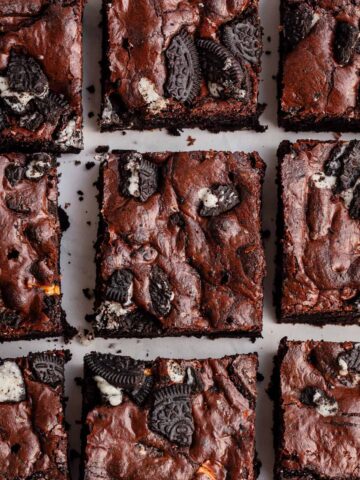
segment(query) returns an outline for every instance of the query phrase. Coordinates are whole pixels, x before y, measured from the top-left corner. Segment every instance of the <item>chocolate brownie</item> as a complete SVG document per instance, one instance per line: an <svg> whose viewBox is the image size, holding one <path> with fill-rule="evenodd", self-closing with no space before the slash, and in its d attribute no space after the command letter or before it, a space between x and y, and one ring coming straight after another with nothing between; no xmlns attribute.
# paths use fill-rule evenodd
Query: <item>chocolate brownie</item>
<svg viewBox="0 0 360 480"><path fill-rule="evenodd" d="M275 423L274 427L276 455L275 480L291 479L322 480L360 480L360 345L349 342L337 343L314 341L297 342L289 341L285 338L281 342L275 365L272 393L275 397Z"/></svg>
<svg viewBox="0 0 360 480"><path fill-rule="evenodd" d="M47 351L49 352L34 353L25 358L9 359L0 359L0 479L5 480L69 480L68 463L68 441L64 418L64 366L70 353L62 351Z"/></svg>
<svg viewBox="0 0 360 480"><path fill-rule="evenodd" d="M39 151L78 152L83 148L81 91L82 85L82 16L85 0L13 0L0 2L0 150L5 151Z"/></svg>
<svg viewBox="0 0 360 480"><path fill-rule="evenodd" d="M279 162L279 225L278 298L279 316L283 322L304 322L319 325L327 323L359 323L360 309L360 141L330 141L326 142L300 140L295 143L283 142L278 150Z"/></svg>
<svg viewBox="0 0 360 480"><path fill-rule="evenodd" d="M258 0L243 0L235 2L225 2L221 0L165 0L161 2L146 0L139 2L124 2L120 0L103 0L104 23L103 84L103 99L101 121L101 130L168 128L198 127L215 131L245 129L263 130L257 119L264 108L258 104L260 64L262 49L262 31L258 14Z"/></svg>
<svg viewBox="0 0 360 480"><path fill-rule="evenodd" d="M360 43L359 39L360 5L358 0L281 0L281 24L279 90L279 124L287 130L342 131L360 131L360 96L359 91Z"/></svg>
<svg viewBox="0 0 360 480"><path fill-rule="evenodd" d="M58 196L55 158L47 153L24 154L9 153L0 155L0 217L1 221L0 236L0 341L61 335L66 325L61 305L59 262L59 250L61 234L58 215L57 200Z"/></svg>
<svg viewBox="0 0 360 480"><path fill-rule="evenodd" d="M265 270L265 261L261 238L261 224L260 213L262 184L265 166L257 153L248 154L223 152L151 153L141 154L134 151L116 151L104 156L100 177L100 203L101 217L97 250L97 274L95 331L97 335L108 337L149 337L169 335L231 335L257 337L261 334L262 324L263 281Z"/></svg>
<svg viewBox="0 0 360 480"><path fill-rule="evenodd" d="M257 354L231 356L220 359L192 360L158 359L154 361L135 360L131 358L93 352L85 357L85 369L83 415L84 420L83 437L83 477L87 480L117 480L128 479L147 480L240 479L254 480L257 476L257 465L255 451L255 419Z"/></svg>

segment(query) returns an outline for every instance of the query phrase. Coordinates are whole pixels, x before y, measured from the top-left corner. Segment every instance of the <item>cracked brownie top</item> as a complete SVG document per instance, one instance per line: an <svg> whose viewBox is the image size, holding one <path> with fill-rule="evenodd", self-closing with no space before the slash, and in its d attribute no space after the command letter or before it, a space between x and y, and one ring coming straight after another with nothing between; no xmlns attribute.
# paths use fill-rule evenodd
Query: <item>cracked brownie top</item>
<svg viewBox="0 0 360 480"><path fill-rule="evenodd" d="M218 0L165 1L143 0L139 2L124 2L117 0L104 0L104 8L106 31L105 59L103 76L104 90L102 128L109 129L121 125L125 128L147 128L155 126L180 126L187 122L206 127L207 123L218 129L228 121L228 129L243 117L256 118L253 125L250 121L248 127L259 126L257 122L260 61L262 51L261 30L258 14L258 0L242 0L235 2L226 2Z"/></svg>
<svg viewBox="0 0 360 480"><path fill-rule="evenodd" d="M340 128L347 126L351 129L352 123L357 126L360 118L359 89L360 45L359 37L360 5L357 0L333 0L311 1L283 0L281 9L282 17L282 54L280 83L281 93L280 105L281 115L287 126L294 122L300 127L315 125L325 119L335 120L344 118L343 123L332 124Z"/></svg>
<svg viewBox="0 0 360 480"><path fill-rule="evenodd" d="M283 253L281 313L284 318L312 317L314 322L322 323L327 320L337 322L357 322L356 318L360 316L360 142L331 142L299 141L293 144L284 141L279 148L279 168L281 195L280 215L283 225L280 233Z"/></svg>
<svg viewBox="0 0 360 480"><path fill-rule="evenodd" d="M67 1L63 0L19 1L1 2L0 11L0 147L8 149L15 148L36 150L69 151L77 151L82 148L82 113L81 98L82 76L82 20L83 0Z"/></svg>
<svg viewBox="0 0 360 480"><path fill-rule="evenodd" d="M230 334L256 336L260 334L262 325L263 282L265 263L261 237L260 211L262 182L265 166L257 154L217 152L165 153L142 154L130 151L106 155L101 174L101 218L97 254L98 269L96 330L100 334L115 336L149 336L189 334Z"/></svg>
<svg viewBox="0 0 360 480"><path fill-rule="evenodd" d="M67 352L57 351L30 354L27 358L5 359L0 359L0 479L5 480L69 480L67 456L67 434L65 430L63 404L64 384L64 365L67 359Z"/></svg>
<svg viewBox="0 0 360 480"><path fill-rule="evenodd" d="M360 345L349 342L339 343L309 341L303 342L282 340L279 352L277 379L279 389L275 413L277 437L277 478L308 478L354 480L360 478Z"/></svg>
<svg viewBox="0 0 360 480"><path fill-rule="evenodd" d="M84 413L86 424L84 454L84 475L87 480L131 478L142 480L153 478L161 480L243 479L252 480L256 479L255 456L255 415L257 356L253 354L203 360L180 360L158 359L154 361L139 361L109 354L93 353L85 357Z"/></svg>

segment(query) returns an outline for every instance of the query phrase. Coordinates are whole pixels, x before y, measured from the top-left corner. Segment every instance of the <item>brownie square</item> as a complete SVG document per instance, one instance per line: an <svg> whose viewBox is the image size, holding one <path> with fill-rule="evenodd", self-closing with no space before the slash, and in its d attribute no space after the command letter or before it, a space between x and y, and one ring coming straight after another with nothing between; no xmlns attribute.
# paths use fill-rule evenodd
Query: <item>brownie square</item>
<svg viewBox="0 0 360 480"><path fill-rule="evenodd" d="M64 413L64 366L70 353L63 351L49 351L31 354L27 357L12 359L1 359L0 364L0 476L3 480L69 480L68 461L68 438L65 426Z"/></svg>
<svg viewBox="0 0 360 480"><path fill-rule="evenodd" d="M61 234L58 213L58 195L55 157L45 153L27 154L8 153L0 155L0 217L1 221L0 236L0 340L18 340L60 335L64 332L66 325L61 307L60 275L59 268L59 251Z"/></svg>
<svg viewBox="0 0 360 480"><path fill-rule="evenodd" d="M276 453L275 480L291 479L324 480L360 480L360 382L360 345L349 342L336 343L317 341L289 341L285 338L281 342L275 364L273 391L275 398L275 423L274 428Z"/></svg>
<svg viewBox="0 0 360 480"><path fill-rule="evenodd" d="M0 2L0 150L5 151L33 151L78 152L83 148L82 125L82 19L84 0L14 0Z"/></svg>
<svg viewBox="0 0 360 480"><path fill-rule="evenodd" d="M325 142L300 140L295 143L283 142L278 150L279 162L279 229L278 286L278 303L280 320L286 322L302 322L320 325L327 323L347 324L359 322L360 312L360 264L359 260L360 218L360 141L331 141Z"/></svg>
<svg viewBox="0 0 360 480"><path fill-rule="evenodd" d="M101 216L97 249L97 274L95 334L105 337L150 337L170 335L231 335L257 337L262 333L263 279L265 272L265 262L261 236L261 220L260 215L262 184L265 166L257 153L248 154L223 152L151 153L140 154L134 151L117 151L105 155L100 174L100 206Z"/></svg>
<svg viewBox="0 0 360 480"><path fill-rule="evenodd" d="M182 2L143 0L139 2L124 2L120 0L103 0L104 25L103 68L102 76L103 94L101 125L102 130L167 128L173 130L189 127L197 127L214 131L245 129L265 130L259 124L258 118L264 108L258 104L260 65L262 49L262 30L258 13L258 0L227 2L220 0L187 0Z"/></svg>
<svg viewBox="0 0 360 480"><path fill-rule="evenodd" d="M279 92L279 125L288 130L339 131L360 131L359 73L360 63L360 50L359 33L360 11L358 1L341 0L335 1L281 0L280 68L278 80Z"/></svg>
<svg viewBox="0 0 360 480"><path fill-rule="evenodd" d="M193 360L173 360L159 358L153 361L135 360L131 358L93 352L85 357L85 376L83 390L83 447L82 478L89 480L115 480L135 478L139 480L157 479L162 480L224 479L233 480L243 479L252 480L257 479L257 466L255 450L255 425L256 379L258 362L256 354L230 356L219 359Z"/></svg>

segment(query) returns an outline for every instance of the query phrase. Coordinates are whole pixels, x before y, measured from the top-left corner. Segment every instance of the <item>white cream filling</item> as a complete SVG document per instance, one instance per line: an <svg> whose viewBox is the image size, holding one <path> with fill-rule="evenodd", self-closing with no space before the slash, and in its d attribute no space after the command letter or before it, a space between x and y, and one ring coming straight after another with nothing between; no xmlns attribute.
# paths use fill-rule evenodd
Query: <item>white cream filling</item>
<svg viewBox="0 0 360 480"><path fill-rule="evenodd" d="M18 113L23 113L26 109L28 104L32 99L37 98L44 98L48 95L49 91L48 85L44 91L41 95L36 95L26 92L18 92L11 90L8 81L7 77L0 77L0 95L10 107L13 110ZM12 98L16 98L17 102L10 101Z"/></svg>
<svg viewBox="0 0 360 480"><path fill-rule="evenodd" d="M22 373L19 367L15 362L11 361L5 361L0 367L0 402L19 402L25 399L25 386L23 378Z"/></svg>
<svg viewBox="0 0 360 480"><path fill-rule="evenodd" d="M101 394L106 401L112 406L117 406L121 404L123 399L122 389L115 387L107 382L105 379L100 376L95 376L94 379Z"/></svg>
<svg viewBox="0 0 360 480"><path fill-rule="evenodd" d="M81 129L77 129L76 123L75 119L70 119L68 123L65 128L60 131L56 139L56 143L63 146L71 146L76 148L80 148L82 135Z"/></svg>
<svg viewBox="0 0 360 480"><path fill-rule="evenodd" d="M25 172L25 176L29 179L37 179L41 178L44 174L45 170L49 167L49 163L39 160L32 160L28 165Z"/></svg>
<svg viewBox="0 0 360 480"><path fill-rule="evenodd" d="M316 406L316 409L319 414L325 417L332 416L336 415L338 411L338 403L335 401L330 401L322 396L320 392L316 392L313 397L313 401Z"/></svg>
<svg viewBox="0 0 360 480"><path fill-rule="evenodd" d="M337 181L337 177L332 175L328 176L321 172L315 172L311 177L312 180L317 189L333 189L336 185ZM360 183L360 177L356 182L354 186L338 194L343 200L346 206L349 207L353 199L355 190Z"/></svg>
<svg viewBox="0 0 360 480"><path fill-rule="evenodd" d="M138 84L138 88L139 92L148 106L149 110L153 113L157 113L164 109L167 105L167 101L161 96L156 91L154 83L146 77L142 77Z"/></svg>
<svg viewBox="0 0 360 480"><path fill-rule="evenodd" d="M198 198L202 201L204 206L207 208L216 208L218 204L218 200L217 196L213 194L209 188L202 188L198 193Z"/></svg>
<svg viewBox="0 0 360 480"><path fill-rule="evenodd" d="M167 363L167 372L169 377L172 382L177 383L181 383L184 381L185 375L185 370L180 364L173 360L169 360Z"/></svg>

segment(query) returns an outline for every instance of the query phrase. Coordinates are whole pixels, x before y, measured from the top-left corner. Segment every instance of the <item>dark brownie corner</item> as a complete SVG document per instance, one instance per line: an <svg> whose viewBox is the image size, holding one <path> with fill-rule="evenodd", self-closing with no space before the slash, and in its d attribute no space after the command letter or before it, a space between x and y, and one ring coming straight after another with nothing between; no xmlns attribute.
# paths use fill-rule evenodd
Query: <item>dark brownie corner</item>
<svg viewBox="0 0 360 480"><path fill-rule="evenodd" d="M100 125L102 130L167 128L173 130L189 127L197 127L214 131L245 129L264 130L258 119L264 108L258 102L262 46L262 30L258 13L258 0L227 2L220 0L186 0L181 2L144 0L140 2L124 2L120 0L103 0L104 25L103 70L102 75L103 95L102 112Z"/></svg>
<svg viewBox="0 0 360 480"><path fill-rule="evenodd" d="M360 10L358 1L342 0L335 1L321 0L317 1L305 0L281 0L280 69L278 80L279 92L279 124L287 130L340 131L360 131L360 104L359 85L360 47L359 34Z"/></svg>
<svg viewBox="0 0 360 480"><path fill-rule="evenodd" d="M67 326L61 304L59 253L61 234L58 213L58 197L56 165L56 158L46 153L24 154L9 153L0 155L0 216L1 220L0 237L0 341L7 340L29 339L60 335L67 332Z"/></svg>
<svg viewBox="0 0 360 480"><path fill-rule="evenodd" d="M263 278L265 273L265 260L261 237L261 195L265 165L257 153L248 154L237 152L138 153L134 151L116 151L104 156L100 176L100 208L101 214L97 247L97 275L95 332L100 337L146 337L188 335L229 335L259 337L262 329Z"/></svg>
<svg viewBox="0 0 360 480"><path fill-rule="evenodd" d="M85 0L13 0L0 3L0 150L5 151L29 151L78 152L83 148L82 121L82 17Z"/></svg>
<svg viewBox="0 0 360 480"><path fill-rule="evenodd" d="M360 317L360 264L359 260L360 218L360 141L329 141L325 142L305 140L300 140L295 143L283 142L278 150L279 162L279 194L277 304L280 320L286 322L300 322L322 325L326 323L347 324L358 324Z"/></svg>
<svg viewBox="0 0 360 480"><path fill-rule="evenodd" d="M189 360L157 359L153 361L135 360L131 358L93 352L85 357L85 376L83 386L83 445L82 478L88 480L108 479L167 480L220 479L237 480L242 479L253 480L257 479L257 466L255 449L255 433L256 379L258 360L256 354L230 356L219 359Z"/></svg>
<svg viewBox="0 0 360 480"><path fill-rule="evenodd" d="M285 338L281 342L275 364L272 389L275 400L274 431L276 458L274 476L275 480L291 479L324 480L360 480L360 344L349 342L337 343L317 341L289 341Z"/></svg>
<svg viewBox="0 0 360 480"><path fill-rule="evenodd" d="M31 353L28 357L12 359L0 359L0 477L5 480L69 480L68 459L68 436L66 431L64 415L65 408L64 387L64 365L71 355L66 351L49 351L38 353Z"/></svg>

